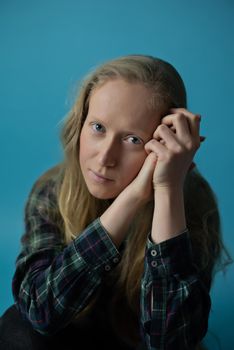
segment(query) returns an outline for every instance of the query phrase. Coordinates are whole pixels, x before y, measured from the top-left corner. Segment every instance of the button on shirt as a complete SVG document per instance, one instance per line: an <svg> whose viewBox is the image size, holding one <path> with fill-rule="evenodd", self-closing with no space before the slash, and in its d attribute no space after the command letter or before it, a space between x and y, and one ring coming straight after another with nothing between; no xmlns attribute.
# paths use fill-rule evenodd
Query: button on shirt
<svg viewBox="0 0 234 350"><path fill-rule="evenodd" d="M103 276L107 276L118 264L121 259L121 254L113 243L109 235L97 217L85 230L68 245L64 245L64 237L56 223L61 218L59 213L50 216L48 209L57 207L57 201L55 191L57 178L51 178L41 186L34 186L30 194L25 210L25 233L22 239L22 248L16 262L16 269L13 281L13 293L16 305L24 317L29 320L35 329L43 334L55 333L73 320L75 315L86 306L92 295L102 282ZM210 305L209 293L198 276L193 264L189 235L186 230L181 235L159 244L154 244L149 237L147 241L145 254L144 269L141 281L140 302L140 331L142 340L150 350L163 349L190 349L202 339L206 332Z"/></svg>

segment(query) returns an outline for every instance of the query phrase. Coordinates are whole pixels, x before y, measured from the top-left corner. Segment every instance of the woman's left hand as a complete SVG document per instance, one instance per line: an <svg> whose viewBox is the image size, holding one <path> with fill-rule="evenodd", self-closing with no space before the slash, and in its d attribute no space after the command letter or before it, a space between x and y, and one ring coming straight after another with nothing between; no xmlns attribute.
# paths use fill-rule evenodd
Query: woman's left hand
<svg viewBox="0 0 234 350"><path fill-rule="evenodd" d="M196 152L200 146L200 137L199 133L200 129L200 115L194 114L183 108L175 108L170 110L171 114L166 116L162 119L161 123L156 129L151 140L144 146L147 153L153 152L156 156L157 160L153 176L154 189L161 187L168 187L183 186L184 180Z"/></svg>

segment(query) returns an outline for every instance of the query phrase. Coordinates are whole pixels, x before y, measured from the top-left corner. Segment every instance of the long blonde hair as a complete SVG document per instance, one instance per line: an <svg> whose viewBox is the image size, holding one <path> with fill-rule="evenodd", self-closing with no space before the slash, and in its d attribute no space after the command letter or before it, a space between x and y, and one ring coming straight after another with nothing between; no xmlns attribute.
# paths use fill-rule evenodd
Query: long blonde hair
<svg viewBox="0 0 234 350"><path fill-rule="evenodd" d="M81 129L88 112L90 97L94 89L111 79L121 78L131 83L140 83L151 89L153 107L161 109L163 115L171 107L187 107L185 86L179 74L172 65L165 61L151 56L137 55L128 55L105 63L92 72L85 78L80 87L78 96L72 108L65 121L61 134L61 138L64 149L63 176L59 190L58 199L59 209L62 216L66 243L70 242L74 237L78 236L87 225L102 214L111 202L107 200L98 200L89 193L81 173L79 162L79 140ZM221 255L223 248L220 225L220 221L217 201L213 192L207 181L199 174L198 170L192 170L188 175L185 182L185 198L187 225L190 231L196 264L208 285L212 282L210 278L215 264ZM138 314L140 281L142 275L146 241L151 226L153 211L153 202L149 202L132 223L126 241L122 259L116 270L116 282L118 286L116 293L120 300L124 298L133 314Z"/></svg>
<svg viewBox="0 0 234 350"><path fill-rule="evenodd" d="M186 94L183 82L177 71L168 63L162 60L154 58L150 56L136 55L129 55L105 63L89 74L81 85L78 96L64 124L61 135L61 139L63 146L65 155L64 166L64 177L59 197L59 207L65 223L66 240L69 242L72 236L82 231L105 207L109 205L109 201L99 201L89 194L80 170L79 159L79 138L82 127L88 112L90 97L94 89L111 79L122 78L129 82L140 83L151 89L152 93L152 98L151 103L162 111L167 111L169 107L176 106L186 106Z"/></svg>

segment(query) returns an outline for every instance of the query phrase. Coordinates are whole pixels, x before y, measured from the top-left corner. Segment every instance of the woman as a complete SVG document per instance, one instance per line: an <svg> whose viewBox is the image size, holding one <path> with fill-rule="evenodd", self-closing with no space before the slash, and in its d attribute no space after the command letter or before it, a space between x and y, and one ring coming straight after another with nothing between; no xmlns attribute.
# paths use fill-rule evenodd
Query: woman
<svg viewBox="0 0 234 350"><path fill-rule="evenodd" d="M199 133L201 117L187 110L185 87L179 74L171 64L150 56L130 55L107 62L99 67L84 80L76 101L64 124L62 135L64 150L64 161L44 174L34 185L27 202L25 213L25 233L22 239L22 249L17 261L13 283L14 307L7 311L2 320L2 344L13 349L75 349L81 347L92 350L94 346L107 349L195 349L206 334L210 307L209 291L215 267L221 255L222 249L218 208L212 189L196 168L193 159L203 140ZM7 327L13 323L20 334L25 334L23 345L8 336Z"/></svg>

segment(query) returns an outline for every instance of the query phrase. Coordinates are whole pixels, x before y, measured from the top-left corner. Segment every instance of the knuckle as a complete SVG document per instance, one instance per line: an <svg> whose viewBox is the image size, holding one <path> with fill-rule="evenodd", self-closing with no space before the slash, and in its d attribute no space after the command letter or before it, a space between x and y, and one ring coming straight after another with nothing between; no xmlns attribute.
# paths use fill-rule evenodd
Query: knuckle
<svg viewBox="0 0 234 350"><path fill-rule="evenodd" d="M193 143L192 140L188 140L185 144L187 150L192 151L195 147L194 141Z"/></svg>
<svg viewBox="0 0 234 350"><path fill-rule="evenodd" d="M167 126L164 124L160 124L157 129L159 132L162 131L166 130Z"/></svg>
<svg viewBox="0 0 234 350"><path fill-rule="evenodd" d="M182 121L186 118L184 114L182 113L177 113L175 116L175 117L177 120L178 121Z"/></svg>
<svg viewBox="0 0 234 350"><path fill-rule="evenodd" d="M187 112L187 109L183 107L178 108L176 110L176 114L182 114Z"/></svg>
<svg viewBox="0 0 234 350"><path fill-rule="evenodd" d="M198 140L188 140L185 144L185 146L188 151L192 151L197 150L200 146L200 141Z"/></svg>
<svg viewBox="0 0 234 350"><path fill-rule="evenodd" d="M175 145L174 145L173 149L173 153L177 155L180 154L184 151L184 148L181 146L183 145L177 144Z"/></svg>

